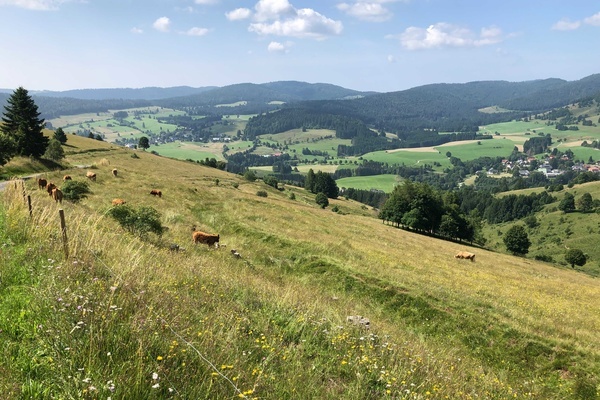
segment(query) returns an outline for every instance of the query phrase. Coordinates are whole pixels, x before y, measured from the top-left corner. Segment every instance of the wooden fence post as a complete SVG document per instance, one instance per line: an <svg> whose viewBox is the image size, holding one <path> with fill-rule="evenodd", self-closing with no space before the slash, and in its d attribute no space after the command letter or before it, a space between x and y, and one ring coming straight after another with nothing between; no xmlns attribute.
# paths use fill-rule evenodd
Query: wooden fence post
<svg viewBox="0 0 600 400"><path fill-rule="evenodd" d="M30 218L32 218L32 213L31 196L29 195L27 195L27 199L29 212Z"/></svg>
<svg viewBox="0 0 600 400"><path fill-rule="evenodd" d="M64 214L64 210L63 209L59 209L60 222L61 226L62 237L63 243L63 247L65 255L65 258L68 259L69 254L68 247L66 230L66 226Z"/></svg>

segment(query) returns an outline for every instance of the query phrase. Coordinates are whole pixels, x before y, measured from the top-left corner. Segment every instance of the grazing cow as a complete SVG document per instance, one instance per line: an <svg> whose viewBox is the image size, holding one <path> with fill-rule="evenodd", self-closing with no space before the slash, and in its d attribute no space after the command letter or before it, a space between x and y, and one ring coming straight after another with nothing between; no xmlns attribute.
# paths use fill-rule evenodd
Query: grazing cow
<svg viewBox="0 0 600 400"><path fill-rule="evenodd" d="M96 181L96 173L89 171L86 173L86 177L91 180L94 181Z"/></svg>
<svg viewBox="0 0 600 400"><path fill-rule="evenodd" d="M115 206L126 204L126 203L127 202L120 198L116 198L112 200L112 205Z"/></svg>
<svg viewBox="0 0 600 400"><path fill-rule="evenodd" d="M42 178L38 178L37 183L38 183L38 187L39 189L43 189L46 188L47 184L47 180Z"/></svg>
<svg viewBox="0 0 600 400"><path fill-rule="evenodd" d="M117 177L118 172L116 168L112 170L112 173L114 177Z"/></svg>
<svg viewBox="0 0 600 400"><path fill-rule="evenodd" d="M55 187L52 191L52 197L55 201L56 202L62 203L63 195L62 191L59 189Z"/></svg>
<svg viewBox="0 0 600 400"><path fill-rule="evenodd" d="M193 231L193 240L194 244L203 243L203 244L207 244L209 247L214 245L218 243L220 238L220 234L214 235L199 231L195 231L194 233Z"/></svg>
<svg viewBox="0 0 600 400"><path fill-rule="evenodd" d="M52 196L52 190L58 187L53 183L48 183L46 187L46 189L48 193L49 196Z"/></svg>
<svg viewBox="0 0 600 400"><path fill-rule="evenodd" d="M454 256L454 258L461 259L468 259L472 261L473 263L475 260L475 254L469 252L461 251Z"/></svg>
<svg viewBox="0 0 600 400"><path fill-rule="evenodd" d="M161 191L156 189L152 189L150 193L150 194L154 196L158 196L159 198L162 197L162 193Z"/></svg>
<svg viewBox="0 0 600 400"><path fill-rule="evenodd" d="M69 175L65 175L63 178L64 181L71 180L72 180L72 177Z"/></svg>

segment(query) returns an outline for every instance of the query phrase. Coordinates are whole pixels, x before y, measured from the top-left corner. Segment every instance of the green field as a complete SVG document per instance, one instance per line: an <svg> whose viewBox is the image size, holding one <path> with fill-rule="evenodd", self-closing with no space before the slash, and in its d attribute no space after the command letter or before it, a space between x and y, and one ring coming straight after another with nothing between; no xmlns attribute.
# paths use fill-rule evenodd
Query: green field
<svg viewBox="0 0 600 400"><path fill-rule="evenodd" d="M184 160L189 159L196 161L204 160L207 158L214 158L217 160L224 160L222 153L222 144L203 144L177 141L175 142L159 145L152 145L147 151L155 151L162 156Z"/></svg>
<svg viewBox="0 0 600 400"><path fill-rule="evenodd" d="M444 156L448 150L452 153L452 156L457 157L464 161L473 160L483 156L496 157L508 157L514 149L515 144L512 140L506 139L483 140L476 142L458 145L447 144L442 146L436 147Z"/></svg>
<svg viewBox="0 0 600 400"><path fill-rule="evenodd" d="M404 150L386 151L380 151L368 153L362 156L363 159L375 161L383 163L394 164L418 167L426 164L433 165L434 162L438 162L444 167L450 167L451 165L448 158L445 156L445 152L441 153L436 151L412 151L409 149Z"/></svg>
<svg viewBox="0 0 600 400"><path fill-rule="evenodd" d="M374 189L381 190L387 193L392 192L393 188L400 182L400 178L396 175L390 174L382 174L384 175L366 176L362 176L343 178L336 180L336 182L339 188L345 187L366 190Z"/></svg>

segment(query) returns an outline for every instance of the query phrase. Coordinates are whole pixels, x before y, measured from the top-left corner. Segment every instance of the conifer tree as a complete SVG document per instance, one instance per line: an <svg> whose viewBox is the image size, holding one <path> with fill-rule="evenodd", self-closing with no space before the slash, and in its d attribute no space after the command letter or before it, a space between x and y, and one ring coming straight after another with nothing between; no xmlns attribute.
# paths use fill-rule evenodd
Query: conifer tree
<svg viewBox="0 0 600 400"><path fill-rule="evenodd" d="M14 144L14 150L16 155L27 156L38 158L44 154L49 143L49 139L43 135L43 129L45 126L45 120L39 118L40 114L37 106L25 88L19 86L8 99L2 119L3 124L0 128L1 132L9 138Z"/></svg>

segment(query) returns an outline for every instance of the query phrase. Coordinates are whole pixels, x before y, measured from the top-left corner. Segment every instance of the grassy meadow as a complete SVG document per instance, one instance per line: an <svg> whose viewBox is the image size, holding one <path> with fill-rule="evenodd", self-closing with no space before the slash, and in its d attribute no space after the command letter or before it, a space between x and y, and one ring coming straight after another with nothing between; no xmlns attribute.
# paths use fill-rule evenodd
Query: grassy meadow
<svg viewBox="0 0 600 400"><path fill-rule="evenodd" d="M600 276L600 248L598 244L598 238L600 234L600 225L597 213L588 213L574 212L566 214L557 209L566 192L573 194L576 202L585 192L592 194L593 199L600 199L600 182L591 182L585 184L577 185L552 194L557 200L553 203L546 205L543 210L536 214L538 225L534 227L527 227L527 233L532 244L529 250L529 257L543 256L552 258L552 264L567 267L564 257L566 248L581 249L588 257L587 263L583 267L575 266L578 270L594 276ZM506 251L502 239L504 234L515 222L503 224L485 227L484 234L489 239L487 246L498 251ZM538 193L544 190L543 188L537 188L506 192L497 196L503 196L511 194L518 194L527 195L531 193ZM526 225L521 221L516 221L517 224Z"/></svg>
<svg viewBox="0 0 600 400"><path fill-rule="evenodd" d="M367 176L360 176L343 178L336 180L338 187L343 187L367 190L374 189L374 188L385 191L387 193L391 193L395 186L401 182L401 178L396 175L390 174L381 174L383 175Z"/></svg>
<svg viewBox="0 0 600 400"><path fill-rule="evenodd" d="M87 198L77 203L56 204L30 180L10 182L0 201L0 339L3 361L0 365L0 392L7 398L104 398L185 399L189 398L324 399L590 399L598 397L600 366L600 287L598 280L582 273L478 248L476 263L452 258L467 246L414 234L382 224L372 211L352 201L332 200L342 213L316 206L313 195L294 187L282 191L217 170L83 138L69 138L70 152L66 161L72 166L86 164L98 175ZM122 197L130 207L150 206L159 211L166 233L141 239L124 231L107 214L113 198ZM191 227L221 235L221 249L191 243ZM50 181L58 182L65 173L85 182L85 168L44 173ZM58 216L59 207L65 211L68 256L65 256ZM370 329L347 322L348 315L369 318ZM22 193L32 196L31 217ZM173 242L183 247L178 253L167 250ZM148 194L154 188L162 190L161 199ZM267 192L267 197L256 196L258 190ZM111 176L111 169L118 168L118 177ZM232 257L233 248L242 256Z"/></svg>
<svg viewBox="0 0 600 400"><path fill-rule="evenodd" d="M204 160L207 158L214 158L217 160L224 160L222 153L223 147L223 143L206 143L184 142L177 141L160 145L151 145L148 150L151 151L156 151L159 155L172 158L199 161Z"/></svg>

